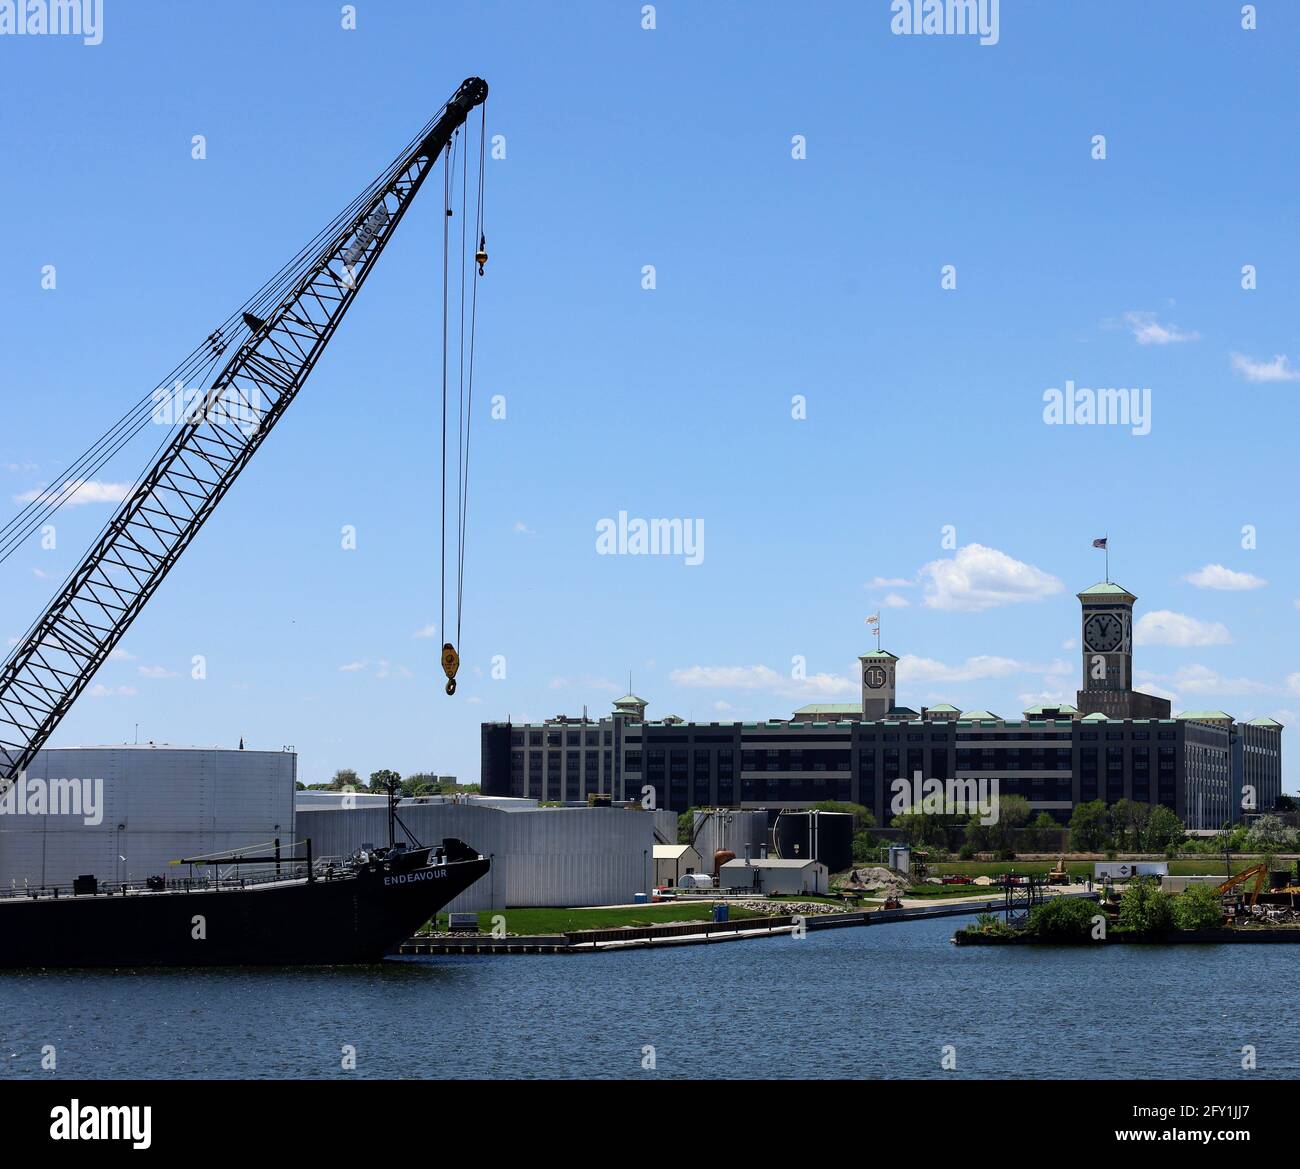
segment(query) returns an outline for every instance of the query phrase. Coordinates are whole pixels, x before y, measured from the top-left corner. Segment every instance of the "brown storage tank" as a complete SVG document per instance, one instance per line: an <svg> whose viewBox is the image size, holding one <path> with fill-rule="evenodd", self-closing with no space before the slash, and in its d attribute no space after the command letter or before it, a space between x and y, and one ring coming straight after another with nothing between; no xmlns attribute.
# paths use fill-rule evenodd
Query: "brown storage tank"
<svg viewBox="0 0 1300 1169"><path fill-rule="evenodd" d="M719 878L721 867L729 861L735 859L734 852L724 849L714 852L713 865L713 875L715 879Z"/></svg>

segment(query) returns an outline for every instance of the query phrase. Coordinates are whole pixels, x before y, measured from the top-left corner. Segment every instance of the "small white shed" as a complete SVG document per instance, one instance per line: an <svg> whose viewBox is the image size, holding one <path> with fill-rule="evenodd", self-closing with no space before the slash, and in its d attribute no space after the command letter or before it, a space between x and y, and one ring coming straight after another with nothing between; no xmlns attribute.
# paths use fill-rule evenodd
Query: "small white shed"
<svg viewBox="0 0 1300 1169"><path fill-rule="evenodd" d="M703 862L697 850L690 845L680 844L654 844L653 849L655 887L677 887L681 878L690 873L698 873L703 871Z"/></svg>
<svg viewBox="0 0 1300 1169"><path fill-rule="evenodd" d="M828 890L828 870L823 863L810 859L793 859L766 858L755 860L735 859L725 863L720 870L719 885L721 889L748 890L771 894L825 894Z"/></svg>

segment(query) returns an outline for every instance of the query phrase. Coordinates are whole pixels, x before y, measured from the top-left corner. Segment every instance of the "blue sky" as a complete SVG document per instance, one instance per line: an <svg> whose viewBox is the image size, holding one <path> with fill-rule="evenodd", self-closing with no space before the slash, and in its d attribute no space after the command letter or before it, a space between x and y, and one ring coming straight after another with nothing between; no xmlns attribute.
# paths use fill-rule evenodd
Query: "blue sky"
<svg viewBox="0 0 1300 1169"><path fill-rule="evenodd" d="M854 658L873 644L864 617L881 611L885 646L901 656L900 701L987 707L1005 716L1078 687L1077 591L1103 576L1093 537L1110 535L1112 576L1139 595L1138 682L1188 707L1300 721L1300 565L1293 485L1300 364L1294 118L1300 7L1261 2L1257 31L1241 30L1239 3L1000 4L999 38L893 35L889 3L659 3L648 31L638 3L424 3L360 0L357 30L341 29L339 3L105 3L103 44L0 35L6 247L0 257L0 501L48 482L360 190L468 74L490 81L489 130L507 141L486 175L490 263L482 297L460 693L443 695L438 638L415 636L437 618L438 194L423 192L300 397L126 639L51 740L59 744L145 740L297 747L308 782L344 766L477 775L480 721L604 709L632 681L656 713L710 720L783 715L804 702L855 700ZM2 635L22 633L110 512L106 503L65 509L54 552L31 545L0 567ZM596 523L618 515L704 521L704 559L596 554ZM1117 425L1046 425L1043 392L1067 385L1150 389L1150 434ZM134 480L158 438L149 434L97 477L109 485ZM490 394L505 395L506 419L488 417ZM358 549L340 549L342 525L356 525ZM191 159L192 135L207 136L208 158ZM207 679L189 678L193 655L207 657Z"/></svg>

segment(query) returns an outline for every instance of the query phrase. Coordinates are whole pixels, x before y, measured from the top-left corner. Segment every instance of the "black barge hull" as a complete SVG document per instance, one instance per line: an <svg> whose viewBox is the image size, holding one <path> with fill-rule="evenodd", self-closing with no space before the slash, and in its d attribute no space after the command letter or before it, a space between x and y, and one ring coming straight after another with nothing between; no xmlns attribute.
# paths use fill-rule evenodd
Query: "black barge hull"
<svg viewBox="0 0 1300 1169"><path fill-rule="evenodd" d="M377 963L392 953L421 926L489 870L490 861L477 857L395 871L376 865L341 874L230 888L7 899L0 903L0 968L335 965Z"/></svg>

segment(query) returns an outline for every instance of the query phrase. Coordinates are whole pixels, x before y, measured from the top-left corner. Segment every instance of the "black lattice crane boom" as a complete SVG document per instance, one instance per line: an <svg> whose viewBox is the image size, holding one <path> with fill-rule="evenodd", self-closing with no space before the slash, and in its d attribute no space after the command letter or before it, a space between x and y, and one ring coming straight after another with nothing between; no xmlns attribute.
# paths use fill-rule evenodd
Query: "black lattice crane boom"
<svg viewBox="0 0 1300 1169"><path fill-rule="evenodd" d="M189 411L154 465L144 475L43 614L13 650L0 671L0 790L24 770L106 659L296 396L425 179L472 109L484 103L489 88L480 78L467 79L412 144L367 190L296 265L297 279L261 313L244 312L240 341L199 404ZM232 343L218 332L208 340L223 358Z"/></svg>

